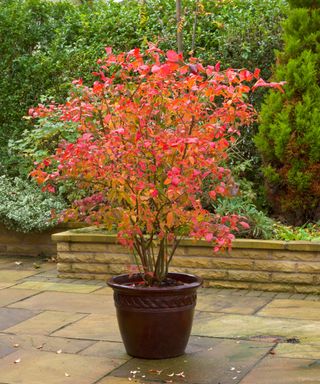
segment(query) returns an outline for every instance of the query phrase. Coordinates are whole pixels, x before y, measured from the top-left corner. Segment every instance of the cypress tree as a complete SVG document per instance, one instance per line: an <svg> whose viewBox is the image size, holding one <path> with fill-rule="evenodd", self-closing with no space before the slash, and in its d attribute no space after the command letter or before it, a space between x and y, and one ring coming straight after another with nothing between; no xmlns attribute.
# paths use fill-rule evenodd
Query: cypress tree
<svg viewBox="0 0 320 384"><path fill-rule="evenodd" d="M277 53L277 60L274 70L274 80L279 81L285 80L284 93L272 91L268 94L261 111L261 122L256 140L256 144L263 157L263 172L265 177L267 197L273 209L273 213L278 215L288 223L296 225L300 225L309 221L320 221L320 0L289 0L290 7L289 16L284 25L284 46L283 51Z"/></svg>

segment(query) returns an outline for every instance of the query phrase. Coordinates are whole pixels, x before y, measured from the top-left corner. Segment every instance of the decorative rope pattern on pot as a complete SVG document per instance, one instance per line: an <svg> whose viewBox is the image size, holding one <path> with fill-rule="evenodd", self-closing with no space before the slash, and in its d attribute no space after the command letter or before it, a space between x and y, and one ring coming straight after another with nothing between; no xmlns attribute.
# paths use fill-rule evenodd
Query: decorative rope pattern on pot
<svg viewBox="0 0 320 384"><path fill-rule="evenodd" d="M155 309L160 308L174 308L195 305L196 303L197 294L193 293L188 295L162 296L158 297L153 296L153 297L125 295L114 292L114 299L116 307L120 308L123 307L144 308L146 309L151 308Z"/></svg>

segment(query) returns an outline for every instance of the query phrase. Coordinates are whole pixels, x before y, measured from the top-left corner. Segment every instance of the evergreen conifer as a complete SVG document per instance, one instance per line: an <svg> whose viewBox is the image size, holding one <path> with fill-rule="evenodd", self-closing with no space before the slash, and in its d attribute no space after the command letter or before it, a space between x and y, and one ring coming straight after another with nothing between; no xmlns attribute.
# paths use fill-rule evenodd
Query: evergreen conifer
<svg viewBox="0 0 320 384"><path fill-rule="evenodd" d="M291 224L300 225L308 221L316 221L320 219L320 0L289 0L290 6L289 16L284 25L284 50L277 54L277 62L275 66L274 77L276 81L285 80L284 93L272 91L267 97L261 111L261 123L256 140L256 144L262 155L264 164L263 171L266 182L266 192L274 212Z"/></svg>

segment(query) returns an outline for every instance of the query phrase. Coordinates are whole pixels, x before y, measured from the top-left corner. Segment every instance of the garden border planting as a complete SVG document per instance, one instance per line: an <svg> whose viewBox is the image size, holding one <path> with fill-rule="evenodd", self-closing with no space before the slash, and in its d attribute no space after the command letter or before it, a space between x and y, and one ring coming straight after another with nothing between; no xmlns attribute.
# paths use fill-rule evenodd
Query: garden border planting
<svg viewBox="0 0 320 384"><path fill-rule="evenodd" d="M204 279L204 286L210 287L245 289L300 293L320 293L320 242L296 241L275 241L238 239L233 241L232 251L213 253L212 246L205 241L195 241L188 239L182 241L172 262L171 271L194 274ZM53 241L57 242L58 276L64 278L91 279L106 279L114 275L127 272L130 261L130 256L127 250L117 243L117 236L91 231L70 230L62 233L57 233L52 236Z"/></svg>

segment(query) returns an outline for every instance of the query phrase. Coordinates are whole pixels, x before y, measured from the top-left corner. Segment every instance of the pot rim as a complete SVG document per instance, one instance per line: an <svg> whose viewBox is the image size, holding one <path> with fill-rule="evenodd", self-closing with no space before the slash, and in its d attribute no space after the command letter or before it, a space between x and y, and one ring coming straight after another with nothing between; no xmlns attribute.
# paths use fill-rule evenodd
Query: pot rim
<svg viewBox="0 0 320 384"><path fill-rule="evenodd" d="M147 287L143 286L131 285L124 285L130 281L129 274L123 274L111 277L107 282L107 285L112 288L118 290L116 289L126 290L127 292L134 291L138 291L147 293L156 292L162 293L174 290L177 292L181 292L186 290L195 289L202 285L203 279L195 275L184 273L168 273L168 277L180 279L185 283L183 285L171 286L160 287L156 286ZM139 274L135 274L132 278L131 277L131 282L138 281ZM134 276L137 278L134 281Z"/></svg>

